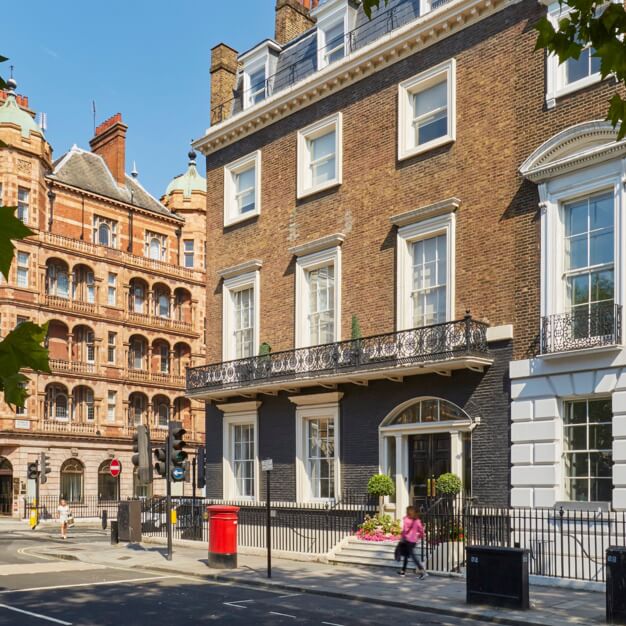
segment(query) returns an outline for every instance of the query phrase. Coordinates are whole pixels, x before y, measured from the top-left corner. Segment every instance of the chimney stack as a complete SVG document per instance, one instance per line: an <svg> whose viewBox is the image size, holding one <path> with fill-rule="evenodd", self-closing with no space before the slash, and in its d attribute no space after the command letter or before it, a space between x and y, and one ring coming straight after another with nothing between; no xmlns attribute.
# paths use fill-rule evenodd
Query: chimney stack
<svg viewBox="0 0 626 626"><path fill-rule="evenodd" d="M126 132L128 127L122 121L121 113L117 113L99 125L96 129L94 137L90 141L90 146L93 153L97 154L103 158L112 174L118 185L125 185L125 142Z"/></svg>
<svg viewBox="0 0 626 626"><path fill-rule="evenodd" d="M211 49L211 95L210 99L211 115L211 125L219 123L231 115L232 107L233 90L235 89L238 63L237 58L238 54L237 51L223 43L221 43Z"/></svg>
<svg viewBox="0 0 626 626"><path fill-rule="evenodd" d="M275 38L276 42L282 45L304 33L314 25L315 21L308 12L319 4L319 0L276 0L275 13Z"/></svg>

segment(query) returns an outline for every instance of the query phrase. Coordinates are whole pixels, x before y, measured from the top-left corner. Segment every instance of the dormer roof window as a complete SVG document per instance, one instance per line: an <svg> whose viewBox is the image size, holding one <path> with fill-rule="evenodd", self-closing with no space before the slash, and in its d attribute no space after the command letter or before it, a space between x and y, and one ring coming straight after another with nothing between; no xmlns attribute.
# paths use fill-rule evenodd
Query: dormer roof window
<svg viewBox="0 0 626 626"><path fill-rule="evenodd" d="M319 4L311 13L317 20L318 69L321 69L345 57L350 51L349 45L350 33L354 28L356 23L357 5L351 0L328 0Z"/></svg>
<svg viewBox="0 0 626 626"><path fill-rule="evenodd" d="M277 60L281 47L275 42L271 40L266 40L254 48L239 56L239 61L243 67L243 108L247 109L264 100L271 95L271 88L276 68Z"/></svg>

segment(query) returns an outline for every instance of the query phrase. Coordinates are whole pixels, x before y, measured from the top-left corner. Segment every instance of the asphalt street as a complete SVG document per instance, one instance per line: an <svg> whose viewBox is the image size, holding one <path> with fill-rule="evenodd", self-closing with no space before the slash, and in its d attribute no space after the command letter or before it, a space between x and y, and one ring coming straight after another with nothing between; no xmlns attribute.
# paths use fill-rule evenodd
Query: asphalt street
<svg viewBox="0 0 626 626"><path fill-rule="evenodd" d="M297 594L212 582L187 576L170 575L121 567L113 568L74 561L44 560L33 554L39 546L49 548L62 541L53 534L42 531L29 535L24 531L1 532L2 560L0 568L0 626L31 626L51 624L97 626L189 624L217 623L239 625L309 624L335 626L377 625L391 623L439 626L481 625L476 621L459 619L310 594ZM76 536L82 533L81 542L91 532L95 543L106 540L106 534L99 531L76 530ZM416 580L415 593L424 592L424 587Z"/></svg>

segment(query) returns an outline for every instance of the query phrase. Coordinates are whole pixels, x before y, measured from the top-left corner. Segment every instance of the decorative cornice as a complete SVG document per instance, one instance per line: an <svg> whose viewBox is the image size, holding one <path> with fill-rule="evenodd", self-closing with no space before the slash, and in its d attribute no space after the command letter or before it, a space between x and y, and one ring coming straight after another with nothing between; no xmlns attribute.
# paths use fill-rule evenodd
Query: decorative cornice
<svg viewBox="0 0 626 626"><path fill-rule="evenodd" d="M216 404L216 408L226 414L241 413L257 411L261 405L263 401L252 400L254 401L236 402L230 403Z"/></svg>
<svg viewBox="0 0 626 626"><path fill-rule="evenodd" d="M193 148L208 155L243 138L360 80L472 25L482 19L517 3L522 0L453 0L427 14L363 47L340 61L320 70L288 89L282 90L262 102L239 113L208 129L205 135L192 143Z"/></svg>
<svg viewBox="0 0 626 626"><path fill-rule="evenodd" d="M287 249L290 253L297 257L304 256L341 245L345 239L345 235L342 233L336 233Z"/></svg>
<svg viewBox="0 0 626 626"><path fill-rule="evenodd" d="M442 201L395 215L390 218L391 223L399 227L408 225L444 214L454 212L459 208L461 202L456 196Z"/></svg>
<svg viewBox="0 0 626 626"><path fill-rule="evenodd" d="M257 259L253 259L243 263L218 270L218 274L221 278L226 279L232 278L236 276L260 270L263 264L261 260Z"/></svg>
<svg viewBox="0 0 626 626"><path fill-rule="evenodd" d="M324 405L331 404L337 404L343 397L343 392L329 392L327 393L323 393L293 396L289 397L288 400L298 406Z"/></svg>
<svg viewBox="0 0 626 626"><path fill-rule="evenodd" d="M561 131L546 141L529 156L520 167L520 173L526 178L534 182L538 182L614 158L626 153L626 140L616 141L618 131L614 129L611 123L603 120L595 120L572 126Z"/></svg>

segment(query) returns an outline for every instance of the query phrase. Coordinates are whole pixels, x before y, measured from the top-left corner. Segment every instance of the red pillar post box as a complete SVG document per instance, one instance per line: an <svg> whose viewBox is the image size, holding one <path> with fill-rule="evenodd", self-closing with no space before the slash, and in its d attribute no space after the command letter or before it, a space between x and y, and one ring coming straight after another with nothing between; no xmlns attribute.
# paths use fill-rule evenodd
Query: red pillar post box
<svg viewBox="0 0 626 626"><path fill-rule="evenodd" d="M209 534L208 563L209 567L221 569L237 568L237 536L239 507L233 506L212 505L207 507L209 519Z"/></svg>

